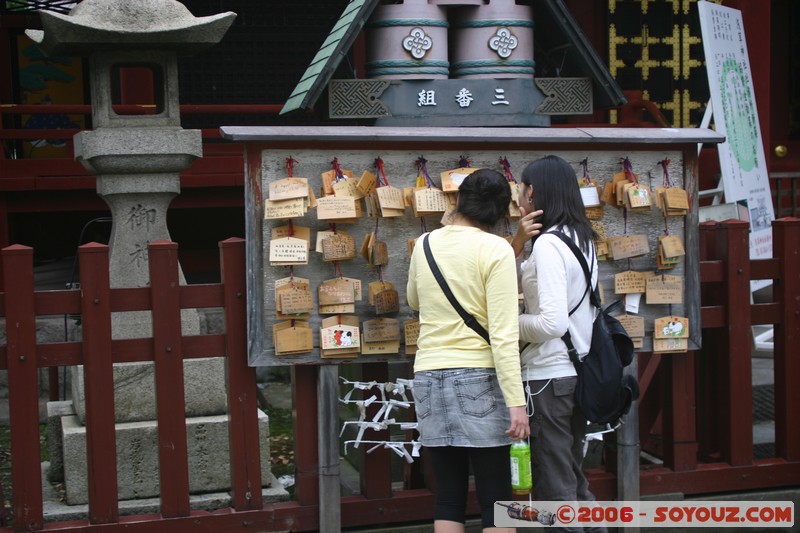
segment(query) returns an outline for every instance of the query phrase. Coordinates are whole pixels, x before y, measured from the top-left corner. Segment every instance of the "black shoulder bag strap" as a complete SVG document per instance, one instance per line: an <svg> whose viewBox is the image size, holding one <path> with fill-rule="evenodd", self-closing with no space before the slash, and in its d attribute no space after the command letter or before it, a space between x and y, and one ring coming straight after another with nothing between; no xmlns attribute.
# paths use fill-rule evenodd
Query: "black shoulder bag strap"
<svg viewBox="0 0 800 533"><path fill-rule="evenodd" d="M597 286L593 291L591 288L591 278L593 271L594 262L593 261L591 271L588 265L585 257L573 240L560 231L554 231L550 233L560 238L570 249L576 257L582 268L586 277L587 285L587 289L585 290L581 299L575 307L570 311L568 316L570 316L580 307L588 292L590 295L590 303L596 307L600 307L599 297L597 293ZM567 347L570 360L575 364L579 364L578 354L571 340L571 336L569 330L561 338Z"/></svg>
<svg viewBox="0 0 800 533"><path fill-rule="evenodd" d="M463 320L465 324L477 333L491 346L489 334L485 328L478 322L476 318L465 310L456 299L435 262L428 241L428 233L423 238L423 246L426 258L430 268L436 280L450 303Z"/></svg>

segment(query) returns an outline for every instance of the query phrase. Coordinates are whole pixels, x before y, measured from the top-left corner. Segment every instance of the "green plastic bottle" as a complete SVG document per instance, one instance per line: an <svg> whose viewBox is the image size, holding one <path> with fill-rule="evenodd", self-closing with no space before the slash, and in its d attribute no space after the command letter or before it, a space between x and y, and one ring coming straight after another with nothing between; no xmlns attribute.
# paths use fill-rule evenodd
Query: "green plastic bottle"
<svg viewBox="0 0 800 533"><path fill-rule="evenodd" d="M529 494L532 487L531 456L529 443L525 440L513 441L510 450L511 481L513 495L525 495Z"/></svg>

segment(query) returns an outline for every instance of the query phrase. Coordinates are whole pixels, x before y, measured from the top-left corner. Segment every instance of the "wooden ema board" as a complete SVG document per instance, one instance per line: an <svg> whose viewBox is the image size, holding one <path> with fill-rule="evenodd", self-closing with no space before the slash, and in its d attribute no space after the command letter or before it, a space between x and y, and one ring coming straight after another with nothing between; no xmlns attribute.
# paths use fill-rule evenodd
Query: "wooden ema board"
<svg viewBox="0 0 800 533"><path fill-rule="evenodd" d="M320 175L329 170L331 161L336 157L343 168L351 169L356 183L363 181L367 193L377 194L370 187L375 157L381 157L390 185L403 193L404 215L379 219L367 217L366 209L355 221L335 224L336 230L346 232L357 244L355 258L337 261L342 275L363 287L363 298L346 298L342 295L319 294L320 285L335 278L334 265L322 256L323 238L332 235L331 226L335 219L317 219L317 208L292 219L294 225L310 228L310 246L308 264L294 266L294 275L308 279L315 306L306 321L313 332L314 348L306 353L276 355L269 339L274 323L286 320L276 318L274 280L289 276L289 267L269 265L269 242L274 227L287 225L286 219L264 220L264 200L248 199L248 242L252 271L252 292L249 296L252 345L250 356L251 365L332 364L360 362L413 360L417 339L407 344L406 335L418 336L417 314L407 306L406 291L409 256L424 221L428 231L439 227L443 212L436 211L422 218L415 217L413 206L419 171L415 163L420 154L425 157L433 185L441 191L440 173L456 168L461 155L467 155L474 168L491 168L503 173L498 160L506 156L517 179L527 163L552 153L565 159L581 177L581 161L588 157L590 174L602 190L622 169L619 159L628 157L639 180L639 186L648 189L652 204L627 213L627 235L622 210L610 205L592 207L596 226L608 239L618 238L614 251L625 257L601 262L599 275L606 304L624 297L640 297L639 311L627 314L643 320L628 321L640 334L640 351L653 350L654 319L667 316L687 317L690 321L688 349L698 349L700 342L699 302L694 294L699 294L696 191L696 175L692 174L696 149L694 142L679 146L628 143L624 136L617 146L584 146L559 149L559 145L486 147L486 142L469 146L441 141L435 151L398 149L396 143L377 141L351 143L344 148L298 149L296 143L282 150L278 141L260 150L261 162L258 173L247 178L256 181L262 191L268 191L271 180L285 178L285 158L291 156L299 162L294 172L307 178L310 191L319 192L323 186ZM319 304L343 306L341 314L358 317L358 328L364 332L364 322L387 319L398 321L399 339L376 340L390 346L368 354L340 351L333 357L321 357L319 344L321 322L339 315L319 312ZM655 190L663 185L659 160L670 159L669 173L673 186L684 189L690 202L687 216L666 216L667 235L678 236L680 240L658 241L665 233L665 218L657 206ZM667 278L648 281L648 276L655 271L659 252L666 246L670 253L685 252L676 265L665 272ZM380 296L377 308L374 288L381 279L392 285L394 293ZM377 228L377 232L371 254L363 254L363 245ZM383 199L393 207L399 205L398 192L388 191L391 197ZM449 202L439 202L425 209L444 209ZM407 142L406 134L399 131L396 142ZM653 132L625 132L625 135L653 135ZM502 222L493 231L505 237ZM309 131L307 142L320 146ZM626 293L615 295L617 282ZM370 265L368 258L380 264L380 278L375 264ZM516 219L509 222L512 231L516 230ZM245 194L252 195L254 188L249 186ZM352 210L338 216L352 217ZM348 244L346 255L352 254Z"/></svg>

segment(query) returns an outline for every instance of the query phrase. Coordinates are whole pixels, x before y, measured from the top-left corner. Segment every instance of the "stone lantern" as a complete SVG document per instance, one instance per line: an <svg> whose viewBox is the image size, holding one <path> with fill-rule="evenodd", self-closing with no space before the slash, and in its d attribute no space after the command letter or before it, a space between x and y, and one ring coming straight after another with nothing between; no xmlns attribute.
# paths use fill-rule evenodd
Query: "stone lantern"
<svg viewBox="0 0 800 533"><path fill-rule="evenodd" d="M178 56L192 55L219 42L237 16L231 12L195 18L182 3L174 0L84 0L66 15L41 11L43 31L29 29L26 33L49 55L88 55L90 70L93 131L82 131L74 137L75 156L96 178L97 193L109 204L113 222L110 244L110 280L112 288L149 286L148 243L155 240L170 240L166 222L168 205L180 192L180 173L202 154L201 131L181 129L178 84ZM141 445L155 439L156 423L153 363L127 363L114 366L120 500L158 496L157 449ZM227 463L227 447L216 440L227 442L227 412L223 358L184 360L184 374L191 491L226 490L230 485ZM88 499L86 481L83 376L82 368L71 369L73 406L60 406L62 451L66 490L68 504L86 503ZM126 75L142 76L139 81L151 81L154 105L142 114L124 114L116 94L120 81ZM111 330L114 338L151 337L152 320L149 312L114 313ZM182 310L182 334L199 334L199 320L196 310ZM191 457L202 457L202 464L193 469ZM132 448L138 450L135 458L126 456ZM262 479L271 479L268 465ZM267 433L265 415L260 428ZM270 464L262 457L262 465Z"/></svg>

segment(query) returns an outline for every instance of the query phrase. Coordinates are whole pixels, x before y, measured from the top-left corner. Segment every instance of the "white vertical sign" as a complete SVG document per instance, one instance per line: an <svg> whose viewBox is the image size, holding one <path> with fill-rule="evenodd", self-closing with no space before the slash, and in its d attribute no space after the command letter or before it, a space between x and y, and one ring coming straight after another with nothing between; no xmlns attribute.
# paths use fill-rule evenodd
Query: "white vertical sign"
<svg viewBox="0 0 800 533"><path fill-rule="evenodd" d="M717 145L719 156L726 202L732 203L742 200L747 201L750 218L750 258L772 258L772 243L771 222L775 218L763 145L741 12L701 0L698 4L703 43L716 131L726 136L726 142ZM751 290L770 285L769 281L752 282Z"/></svg>

